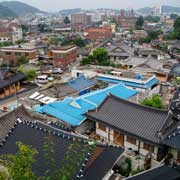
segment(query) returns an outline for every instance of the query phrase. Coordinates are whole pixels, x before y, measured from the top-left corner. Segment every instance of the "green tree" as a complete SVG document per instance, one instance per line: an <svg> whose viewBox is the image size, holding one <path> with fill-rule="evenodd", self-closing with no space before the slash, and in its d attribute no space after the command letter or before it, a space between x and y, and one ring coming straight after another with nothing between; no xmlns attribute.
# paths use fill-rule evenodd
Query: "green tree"
<svg viewBox="0 0 180 180"><path fill-rule="evenodd" d="M173 14L173 12L170 16L170 18L175 20L178 16L177 14Z"/></svg>
<svg viewBox="0 0 180 180"><path fill-rule="evenodd" d="M100 64L103 63L103 62L108 60L108 51L107 53L106 49L102 48L96 48L98 49L94 50L93 55L92 55L94 60L98 63L96 64Z"/></svg>
<svg viewBox="0 0 180 180"><path fill-rule="evenodd" d="M20 56L16 57L16 62L17 66L24 65L22 64L27 64L29 61L27 57L23 56Z"/></svg>
<svg viewBox="0 0 180 180"><path fill-rule="evenodd" d="M90 147L88 143L83 146L79 143L74 143L70 144L66 152L66 154L59 168L57 165L55 159L55 151L54 153L55 146L50 135L44 139L44 158L46 161L47 165L49 168L46 173L44 180L58 180L56 179L64 180L68 180L72 178L72 176L74 176L80 168L82 163L84 160L86 156L89 151L94 149L96 147L95 144L91 147L92 149L90 149Z"/></svg>
<svg viewBox="0 0 180 180"><path fill-rule="evenodd" d="M53 45L57 46L59 42L58 37L56 36L54 36L50 38L49 41L50 44Z"/></svg>
<svg viewBox="0 0 180 180"><path fill-rule="evenodd" d="M32 170L32 166L35 162L35 156L37 153L37 151L30 146L24 144L20 142L17 142L18 150L18 151L16 154L12 155L13 154L1 155L1 157L0 157L5 167L7 167L9 173L13 180L21 180L37 180L37 178L33 172Z"/></svg>
<svg viewBox="0 0 180 180"><path fill-rule="evenodd" d="M145 20L149 22L155 23L160 21L160 17L158 16L154 16L148 15L150 16L147 16L146 15Z"/></svg>
<svg viewBox="0 0 180 180"><path fill-rule="evenodd" d="M176 31L180 31L180 17L179 17L175 20L174 25L174 30Z"/></svg>
<svg viewBox="0 0 180 180"><path fill-rule="evenodd" d="M34 80L37 74L36 75L36 70L31 68L27 68L22 65L18 68L18 72L20 72L26 75L28 80Z"/></svg>
<svg viewBox="0 0 180 180"><path fill-rule="evenodd" d="M163 105L161 97L158 95L154 95L150 98L147 98L142 101L141 104L144 105L155 108L159 109L163 109Z"/></svg>
<svg viewBox="0 0 180 180"><path fill-rule="evenodd" d="M64 23L66 24L70 24L70 21L68 17L66 16L64 19Z"/></svg>
<svg viewBox="0 0 180 180"><path fill-rule="evenodd" d="M144 24L144 20L143 16L142 16L138 17L138 18L136 22L136 29L142 29L142 28Z"/></svg>

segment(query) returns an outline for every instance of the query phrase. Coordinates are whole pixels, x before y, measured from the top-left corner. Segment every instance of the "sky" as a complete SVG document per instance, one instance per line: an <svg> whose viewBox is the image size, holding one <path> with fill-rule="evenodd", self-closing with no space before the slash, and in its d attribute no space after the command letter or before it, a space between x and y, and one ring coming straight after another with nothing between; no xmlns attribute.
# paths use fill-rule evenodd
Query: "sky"
<svg viewBox="0 0 180 180"><path fill-rule="evenodd" d="M135 9L148 6L170 5L175 6L179 6L180 8L180 0L18 0L25 3L27 3L40 9L46 11L54 12L63 9L79 8L86 9L106 8L111 8L120 9L124 8L129 9ZM3 0L5 1L7 0Z"/></svg>

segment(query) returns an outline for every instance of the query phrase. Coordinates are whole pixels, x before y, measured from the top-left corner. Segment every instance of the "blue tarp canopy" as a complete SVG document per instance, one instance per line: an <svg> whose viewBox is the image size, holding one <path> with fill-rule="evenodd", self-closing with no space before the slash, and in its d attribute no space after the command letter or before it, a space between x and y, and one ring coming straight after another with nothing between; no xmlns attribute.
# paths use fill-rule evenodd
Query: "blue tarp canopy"
<svg viewBox="0 0 180 180"><path fill-rule="evenodd" d="M92 80L85 78L85 76L83 75L81 75L75 79L71 80L70 80L67 82L70 87L75 90L79 91L85 89L86 89L93 86L97 83L96 80Z"/></svg>
<svg viewBox="0 0 180 180"><path fill-rule="evenodd" d="M146 89L151 88L151 87L159 82L156 78L154 78L149 81L145 84L138 83L127 81L118 80L109 78L102 77L98 77L97 80L103 81L105 82L117 84L122 83L126 86L134 87L138 88L142 88Z"/></svg>
<svg viewBox="0 0 180 180"><path fill-rule="evenodd" d="M85 119L86 118L82 115L85 113L89 110L90 110L94 109L100 105L107 96L110 93L118 97L125 99L127 99L137 94L137 91L126 88L123 84L119 84L100 90L94 91L78 97L76 98L72 98L68 97L66 98L62 101L54 102L44 106L40 106L35 108L36 111L40 113L44 113L50 115L67 123L73 126L77 126L81 124Z"/></svg>

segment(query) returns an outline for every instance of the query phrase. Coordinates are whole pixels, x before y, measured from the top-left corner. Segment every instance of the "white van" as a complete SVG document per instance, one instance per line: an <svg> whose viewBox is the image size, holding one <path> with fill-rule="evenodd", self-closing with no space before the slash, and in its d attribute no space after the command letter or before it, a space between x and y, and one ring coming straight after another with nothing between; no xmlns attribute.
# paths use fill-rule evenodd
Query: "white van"
<svg viewBox="0 0 180 180"><path fill-rule="evenodd" d="M43 76L39 76L36 78L36 82L40 84L44 84L48 83L48 76L46 75L41 75Z"/></svg>

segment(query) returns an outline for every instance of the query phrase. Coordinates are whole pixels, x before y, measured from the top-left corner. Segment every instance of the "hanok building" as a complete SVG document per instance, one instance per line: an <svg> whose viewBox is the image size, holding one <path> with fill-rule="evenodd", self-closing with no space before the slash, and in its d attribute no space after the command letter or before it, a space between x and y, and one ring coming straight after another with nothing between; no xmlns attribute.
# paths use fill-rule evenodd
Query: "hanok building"
<svg viewBox="0 0 180 180"><path fill-rule="evenodd" d="M24 80L25 80L26 76L24 74L18 73L13 72L6 68L7 69L0 69L0 98L4 98L12 95L20 91L22 88L21 82Z"/></svg>
<svg viewBox="0 0 180 180"><path fill-rule="evenodd" d="M143 155L147 155L150 151L154 159L161 160L166 154L166 152L160 145L161 138L160 140L158 133L161 129L167 118L168 112L166 111L151 108L133 103L116 97L110 94L99 107L94 110L90 111L86 113L86 117L96 123L96 134L100 136L101 139L105 142L116 144L126 148L129 148Z"/></svg>
<svg viewBox="0 0 180 180"><path fill-rule="evenodd" d="M180 179L180 167L178 166L174 166L168 165L170 166L162 165L157 167L156 167L152 169L145 171L130 177L124 179L127 180L157 180L155 179L160 180L176 180Z"/></svg>
<svg viewBox="0 0 180 180"><path fill-rule="evenodd" d="M173 68L172 66L170 73L169 71L168 79L171 81L176 80L179 76L180 78L180 64L178 63L176 64L174 64Z"/></svg>
<svg viewBox="0 0 180 180"><path fill-rule="evenodd" d="M93 179L100 180L105 177L110 173L111 175L111 169L118 160L123 151L123 148L101 144L94 145L94 143L90 142L86 139L82 138L79 136L63 130L59 128L60 127L52 123L46 124L40 121L34 119L26 112L24 108L20 107L20 108L7 114L0 117L0 154L14 154L18 152L18 149L16 143L17 141L30 146L38 151L38 155L35 157L36 161L33 165L33 170L36 175L41 177L46 175L47 170L50 170L50 175L55 175L52 167L47 161L44 157L44 146L45 138L49 137L54 144L54 154L55 162L59 170L64 162L69 163L68 166L72 166L76 169L72 172L70 170L71 175L70 180L78 179L87 180L91 180ZM67 152L70 146L78 149L78 154L74 153L75 158L73 162L65 160L67 156ZM73 153L75 150L73 148ZM76 164L76 167L73 165Z"/></svg>
<svg viewBox="0 0 180 180"><path fill-rule="evenodd" d="M28 61L32 61L37 59L36 54L36 48L33 46L26 44L22 45L14 46L2 47L1 50L2 54L2 58L4 62L10 65L15 66L19 58L22 57L26 58Z"/></svg>
<svg viewBox="0 0 180 180"><path fill-rule="evenodd" d="M77 58L77 50L76 46L63 46L65 47L60 47L54 48L50 51L52 52L53 65L58 67L65 66L69 65L70 64L75 62Z"/></svg>

